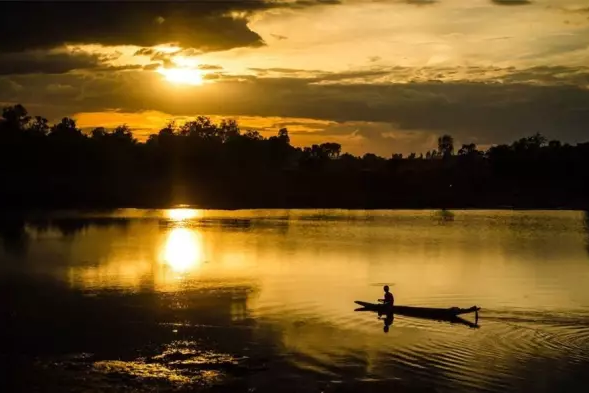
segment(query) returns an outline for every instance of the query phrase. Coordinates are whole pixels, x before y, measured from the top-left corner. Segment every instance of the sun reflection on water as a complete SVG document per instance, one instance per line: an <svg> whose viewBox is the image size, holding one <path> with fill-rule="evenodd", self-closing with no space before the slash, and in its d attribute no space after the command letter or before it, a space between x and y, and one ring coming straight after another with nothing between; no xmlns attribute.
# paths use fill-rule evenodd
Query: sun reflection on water
<svg viewBox="0 0 589 393"><path fill-rule="evenodd" d="M194 230L186 228L180 227L171 229L168 235L163 246L162 255L163 262L171 268L175 273L186 273L196 268L202 261L203 252L202 251L202 240L200 234Z"/></svg>
<svg viewBox="0 0 589 393"><path fill-rule="evenodd" d="M167 216L172 220L177 221L183 221L195 218L202 217L202 211L197 209L183 208L176 208L174 209L170 209L166 211Z"/></svg>

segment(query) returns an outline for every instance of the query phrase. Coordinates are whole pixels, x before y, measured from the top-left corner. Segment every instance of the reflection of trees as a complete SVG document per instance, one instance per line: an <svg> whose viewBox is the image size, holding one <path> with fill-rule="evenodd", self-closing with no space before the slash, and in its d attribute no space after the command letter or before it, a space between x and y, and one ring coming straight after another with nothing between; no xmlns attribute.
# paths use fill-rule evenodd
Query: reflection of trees
<svg viewBox="0 0 589 393"><path fill-rule="evenodd" d="M7 206L91 207L126 206L158 206L183 203L213 207L348 207L368 208L391 207L496 207L500 206L531 207L584 207L589 199L589 142L574 146L547 139L538 134L480 152L474 143L463 143L456 153L454 138L448 134L438 138L436 148L423 154L391 154L388 159L369 153L359 157L341 151L341 144L328 141L301 148L293 146L287 129L281 128L274 136L266 137L254 130L242 130L234 119L216 122L203 115L181 125L171 122L143 142L136 140L127 124L110 130L100 127L87 134L80 130L73 119L65 118L52 126L45 118L30 116L24 107L17 105L4 109L0 123L0 175L6 175L0 186L0 204Z"/></svg>
<svg viewBox="0 0 589 393"><path fill-rule="evenodd" d="M57 230L63 237L74 237L80 233L93 227L97 228L114 227L125 228L129 223L128 219L122 218L112 218L108 217L98 218L84 218L69 217L65 218L34 219L27 222L36 232L44 232L48 230Z"/></svg>
<svg viewBox="0 0 589 393"><path fill-rule="evenodd" d="M438 219L439 223L444 223L453 222L455 217L455 214L451 211L444 209L443 209L436 212L436 216Z"/></svg>
<svg viewBox="0 0 589 393"><path fill-rule="evenodd" d="M8 215L0 218L0 241L3 247L8 253L21 254L25 253L29 242L29 235L26 230L25 220L20 217L16 217Z"/></svg>
<svg viewBox="0 0 589 393"><path fill-rule="evenodd" d="M229 231L234 230L238 231L253 230L262 230L264 229L275 230L285 234L288 229L290 220L281 218L279 219L267 218L216 218L210 217L212 218L195 218L191 219L186 223L179 223L174 220L165 219L159 220L159 225L163 228L172 228L185 225L189 227L204 228L221 228Z"/></svg>
<svg viewBox="0 0 589 393"><path fill-rule="evenodd" d="M9 252L20 254L26 252L30 239L30 234L27 230L35 233L42 234L48 231L53 230L58 231L62 236L70 238L74 237L81 232L93 227L110 227L115 226L125 228L128 224L128 220L119 218L75 218L71 217L67 218L35 218L27 219L23 216L6 215L0 219L0 239L5 250Z"/></svg>

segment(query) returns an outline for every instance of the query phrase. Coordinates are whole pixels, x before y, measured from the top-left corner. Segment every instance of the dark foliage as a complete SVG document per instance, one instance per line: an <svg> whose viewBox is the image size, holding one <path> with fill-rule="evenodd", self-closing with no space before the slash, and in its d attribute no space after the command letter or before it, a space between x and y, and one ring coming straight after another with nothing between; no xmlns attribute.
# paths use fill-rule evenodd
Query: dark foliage
<svg viewBox="0 0 589 393"><path fill-rule="evenodd" d="M438 149L421 154L393 154L389 160L369 153L360 158L343 152L339 143L328 143L302 148L292 147L287 129L281 129L276 136L265 138L255 131L242 131L234 120L225 120L216 125L209 117L201 116L182 125L170 123L143 143L136 140L128 126L122 125L113 130L98 128L87 135L80 130L73 119L66 118L52 126L42 116L31 117L23 106L17 105L3 110L0 122L0 203L4 208L107 207L156 207L180 204L224 208L261 207L425 208L489 207L542 208L587 208L589 197L589 142L574 146L547 140L539 134L505 145L495 146L480 152L475 144L465 144L455 153L453 137L446 135L439 137Z"/></svg>

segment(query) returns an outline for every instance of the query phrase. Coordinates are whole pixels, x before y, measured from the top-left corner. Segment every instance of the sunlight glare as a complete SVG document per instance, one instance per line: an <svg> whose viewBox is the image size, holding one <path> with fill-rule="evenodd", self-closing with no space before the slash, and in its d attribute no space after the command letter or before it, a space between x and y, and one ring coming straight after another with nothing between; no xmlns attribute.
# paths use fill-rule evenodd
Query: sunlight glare
<svg viewBox="0 0 589 393"><path fill-rule="evenodd" d="M183 221L202 216L202 211L196 209L182 208L171 209L167 210L167 215L171 220L178 221Z"/></svg>
<svg viewBox="0 0 589 393"><path fill-rule="evenodd" d="M199 63L197 59L183 56L175 56L172 58L172 62L178 67L183 68L190 68L194 69L194 68L198 67Z"/></svg>
<svg viewBox="0 0 589 393"><path fill-rule="evenodd" d="M203 77L201 71L196 69L186 68L165 68L161 67L156 71L165 77L165 79L170 82L175 84L194 85L203 85Z"/></svg>
<svg viewBox="0 0 589 393"><path fill-rule="evenodd" d="M170 232L163 247L162 258L165 263L176 273L185 273L196 268L202 261L202 240L196 231L185 228L173 228Z"/></svg>
<svg viewBox="0 0 589 393"><path fill-rule="evenodd" d="M181 51L182 49L181 47L174 45L167 45L163 44L165 45L158 45L152 48L154 49L158 52L164 52L162 53L172 54Z"/></svg>

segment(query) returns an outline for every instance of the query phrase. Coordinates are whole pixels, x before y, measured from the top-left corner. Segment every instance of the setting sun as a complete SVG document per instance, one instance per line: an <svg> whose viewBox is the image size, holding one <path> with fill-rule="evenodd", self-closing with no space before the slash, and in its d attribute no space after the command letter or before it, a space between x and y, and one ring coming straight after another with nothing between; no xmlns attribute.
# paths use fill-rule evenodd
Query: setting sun
<svg viewBox="0 0 589 393"><path fill-rule="evenodd" d="M157 70L157 72L163 75L167 81L175 84L194 85L202 85L203 81L203 77L201 71L196 69L186 68L164 68L162 67Z"/></svg>

